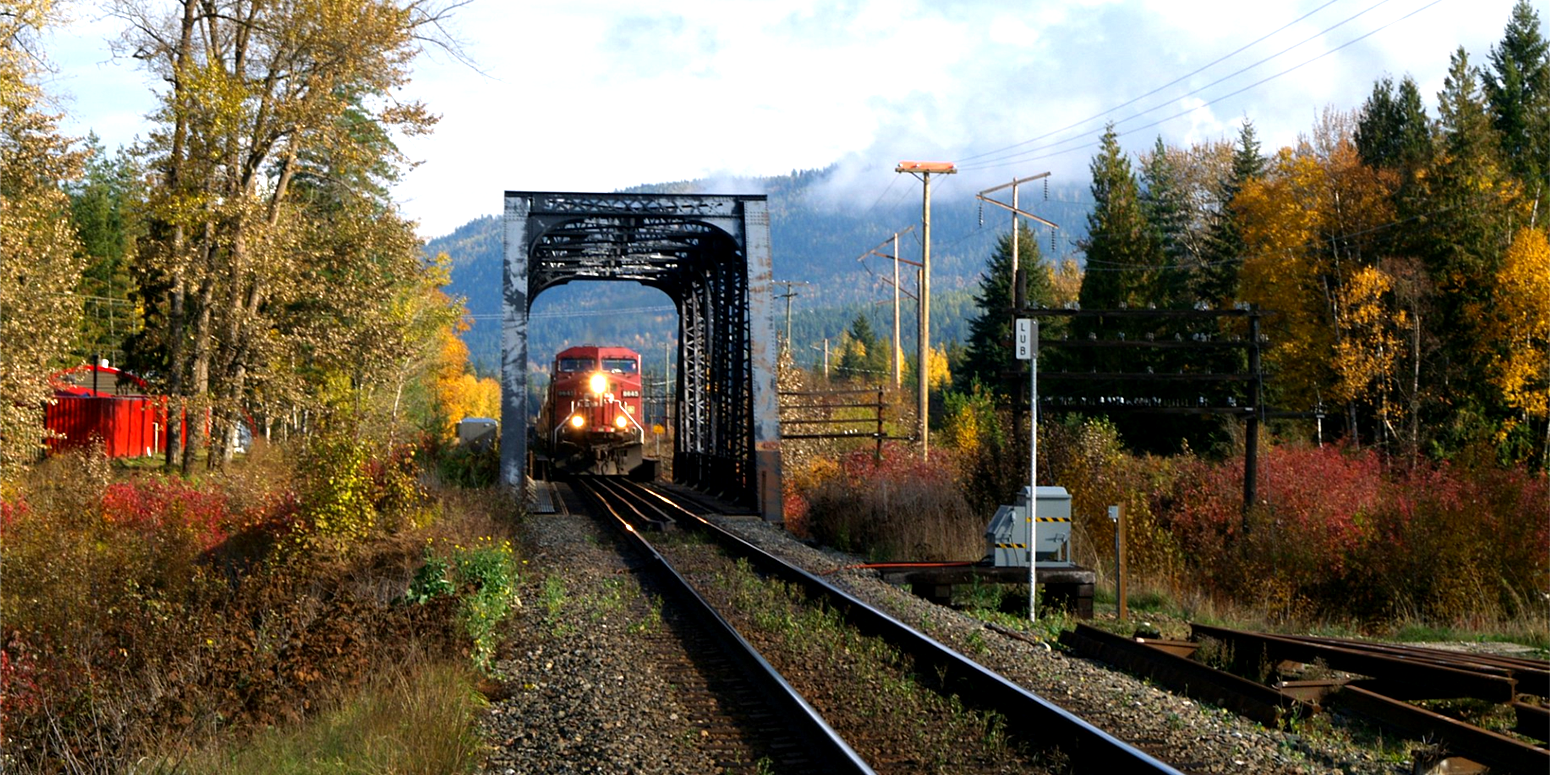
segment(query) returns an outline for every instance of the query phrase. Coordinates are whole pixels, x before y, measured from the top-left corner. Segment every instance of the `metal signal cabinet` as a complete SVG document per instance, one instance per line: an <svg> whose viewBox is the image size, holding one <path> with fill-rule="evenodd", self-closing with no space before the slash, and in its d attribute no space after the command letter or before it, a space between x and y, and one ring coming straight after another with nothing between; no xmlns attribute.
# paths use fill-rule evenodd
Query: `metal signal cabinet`
<svg viewBox="0 0 1550 775"><path fill-rule="evenodd" d="M1071 522L1071 497L1064 487L1040 485L1037 490L1033 519L1037 521L1035 556L1038 568L1055 568L1076 567L1070 552ZM1030 526L1034 524L1027 518L1030 487L1023 487L1013 505L1001 505L991 520L985 532L987 553L996 567L1027 567Z"/></svg>

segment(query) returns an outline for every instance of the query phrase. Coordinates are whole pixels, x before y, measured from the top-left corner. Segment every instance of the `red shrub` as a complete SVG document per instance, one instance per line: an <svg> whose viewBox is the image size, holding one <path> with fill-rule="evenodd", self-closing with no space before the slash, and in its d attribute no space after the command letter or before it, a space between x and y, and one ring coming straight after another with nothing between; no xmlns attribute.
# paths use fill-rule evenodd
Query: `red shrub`
<svg viewBox="0 0 1550 775"><path fill-rule="evenodd" d="M233 521L224 495L219 492L201 490L180 479L147 479L109 484L102 495L103 519L109 524L145 534L150 534L169 529L189 532L201 550L208 551L224 541Z"/></svg>
<svg viewBox="0 0 1550 775"><path fill-rule="evenodd" d="M923 461L903 445L885 445L881 461L875 461L872 452L854 452L839 458L837 469L831 469L802 495L808 503L805 526L817 540L844 550L860 552L879 560L977 560L983 553L983 518L972 514L953 475L957 469L949 453L934 450L930 461Z"/></svg>
<svg viewBox="0 0 1550 775"><path fill-rule="evenodd" d="M1465 471L1443 464L1390 475L1375 452L1287 445L1273 448L1262 458L1258 503L1248 516L1249 533L1243 534L1241 459L1215 464L1194 460L1184 465L1163 514L1163 526L1178 540L1198 579L1210 590L1287 615L1365 618L1415 617L1443 620L1514 615L1546 588L1550 548L1550 502L1545 477L1521 470L1484 469Z"/></svg>

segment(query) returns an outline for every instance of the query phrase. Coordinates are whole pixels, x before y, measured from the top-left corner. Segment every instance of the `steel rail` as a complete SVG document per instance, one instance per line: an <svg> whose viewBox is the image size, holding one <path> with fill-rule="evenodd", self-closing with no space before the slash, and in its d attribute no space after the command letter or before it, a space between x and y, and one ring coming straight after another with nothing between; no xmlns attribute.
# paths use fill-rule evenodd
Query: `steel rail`
<svg viewBox="0 0 1550 775"><path fill-rule="evenodd" d="M1180 771L992 671L814 575L772 555L679 505L653 489L641 488L683 515L676 521L683 527L704 530L725 548L740 555L762 571L801 588L812 598L824 600L859 628L883 638L913 657L921 673L941 672L945 683L966 704L999 713L1008 719L1007 733L1040 748L1057 748L1069 758L1075 771L1182 774Z"/></svg>
<svg viewBox="0 0 1550 775"><path fill-rule="evenodd" d="M1209 637L1238 644L1235 652L1238 660L1254 660L1262 654L1271 661L1288 660L1305 663L1321 660L1330 668L1372 677L1386 695L1399 699L1442 699L1468 697L1507 704L1515 699L1515 680L1509 677L1412 661L1363 650L1305 642L1279 636L1191 623L1194 638Z"/></svg>
<svg viewBox="0 0 1550 775"><path fill-rule="evenodd" d="M1516 702L1514 677L1500 675L1501 666L1473 664L1470 654L1440 659L1434 650L1301 636L1278 636L1191 624L1193 634L1236 643L1238 659L1258 653L1272 660L1286 659L1305 663L1320 660L1333 669L1373 676L1372 679L1346 683L1328 696L1329 700L1416 737L1444 741L1454 753L1487 766L1513 772L1546 772L1550 765L1550 751L1409 703L1407 699L1470 697L1512 704L1520 734L1542 740L1550 735L1544 710Z"/></svg>
<svg viewBox="0 0 1550 775"><path fill-rule="evenodd" d="M1102 660L1125 670L1145 677L1188 697L1229 709L1269 727L1275 727L1288 715L1310 715L1317 706L1281 691L1214 668L1150 643L1113 634L1079 623L1074 630L1062 632L1059 641L1078 653Z"/></svg>
<svg viewBox="0 0 1550 775"><path fill-rule="evenodd" d="M658 503L644 499L635 491L618 483L610 477L595 476L577 477L589 488L593 490L605 491L637 515L644 526L650 529L663 530L676 526L676 520Z"/></svg>
<svg viewBox="0 0 1550 775"><path fill-rule="evenodd" d="M671 593L675 594L722 642L728 655L742 665L746 676L763 691L774 706L784 711L783 721L799 736L806 741L814 757L822 760L825 772L876 775L874 771L823 718L715 608L698 593L690 582L682 576L628 520L614 509L611 500L621 496L606 491L594 482L583 482L582 492L616 521L625 538L647 557L647 566L657 571Z"/></svg>
<svg viewBox="0 0 1550 775"><path fill-rule="evenodd" d="M1287 639L1346 648L1398 657L1403 659L1468 669L1487 674L1507 675L1517 681L1516 691L1527 693L1550 699L1550 662L1503 655L1456 652L1410 645L1381 643L1344 638L1289 635L1282 635Z"/></svg>
<svg viewBox="0 0 1550 775"><path fill-rule="evenodd" d="M1347 685L1336 695L1345 706L1378 719L1417 737L1444 741L1454 753L1492 768L1516 773L1542 773L1550 771L1550 751L1521 742L1508 736L1487 730L1354 685Z"/></svg>

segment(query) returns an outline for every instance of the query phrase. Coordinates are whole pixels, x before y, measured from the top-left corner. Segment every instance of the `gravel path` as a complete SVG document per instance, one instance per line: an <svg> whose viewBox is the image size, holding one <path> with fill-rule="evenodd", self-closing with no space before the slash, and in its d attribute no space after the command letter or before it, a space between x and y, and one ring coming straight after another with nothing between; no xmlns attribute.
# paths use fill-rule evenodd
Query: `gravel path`
<svg viewBox="0 0 1550 775"><path fill-rule="evenodd" d="M642 637L651 632L655 606L600 528L584 517L537 514L524 524L531 553L522 591L523 606L512 621L509 652L496 662L497 677L505 683L506 695L492 702L484 727L492 749L483 773L709 773L722 771L705 749L706 732L681 702L675 683L642 657ZM1349 744L1340 719L1321 719L1301 727L1302 735L1270 729L1171 693L1097 663L996 633L971 617L924 601L879 581L871 571L838 570L858 559L809 547L756 518L728 517L717 521L765 549L817 573L836 571L830 578L858 597L884 609L1004 675L1184 771L1195 773L1409 773L1410 762L1379 760L1372 750Z"/></svg>

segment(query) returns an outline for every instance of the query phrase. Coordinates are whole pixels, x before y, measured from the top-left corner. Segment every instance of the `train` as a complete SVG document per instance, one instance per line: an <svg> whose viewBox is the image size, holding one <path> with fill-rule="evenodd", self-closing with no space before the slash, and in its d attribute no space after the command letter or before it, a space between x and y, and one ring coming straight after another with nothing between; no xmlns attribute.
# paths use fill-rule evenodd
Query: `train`
<svg viewBox="0 0 1550 775"><path fill-rule="evenodd" d="M641 359L639 353L628 348L586 345L567 348L555 355L549 386L537 426L544 452L544 467L553 473L619 475L648 480L655 477L655 464L643 456L644 440Z"/></svg>

